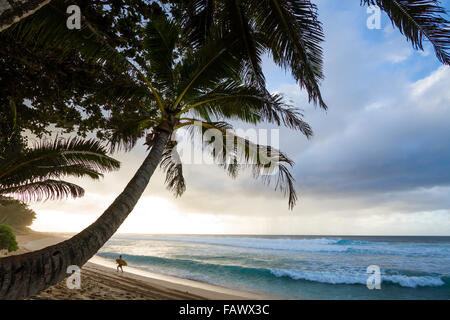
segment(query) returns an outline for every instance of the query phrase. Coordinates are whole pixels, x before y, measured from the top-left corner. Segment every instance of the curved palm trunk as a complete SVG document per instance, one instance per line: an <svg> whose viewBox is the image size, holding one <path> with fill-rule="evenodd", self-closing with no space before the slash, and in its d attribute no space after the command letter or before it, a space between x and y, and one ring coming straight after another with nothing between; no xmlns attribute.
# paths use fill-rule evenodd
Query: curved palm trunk
<svg viewBox="0 0 450 320"><path fill-rule="evenodd" d="M155 135L153 147L141 166L120 195L115 200L95 222L75 236L63 242L30 253L2 258L0 258L0 299L20 299L31 296L62 280L69 275L66 271L68 266L72 265L83 266L105 243L115 232L131 212L148 184L150 179L161 159L164 148L168 140L169 133L161 132Z"/></svg>
<svg viewBox="0 0 450 320"><path fill-rule="evenodd" d="M0 0L0 31L4 30L13 24L28 16L32 14L43 6L49 3L51 0L25 0L27 1L19 0Z"/></svg>

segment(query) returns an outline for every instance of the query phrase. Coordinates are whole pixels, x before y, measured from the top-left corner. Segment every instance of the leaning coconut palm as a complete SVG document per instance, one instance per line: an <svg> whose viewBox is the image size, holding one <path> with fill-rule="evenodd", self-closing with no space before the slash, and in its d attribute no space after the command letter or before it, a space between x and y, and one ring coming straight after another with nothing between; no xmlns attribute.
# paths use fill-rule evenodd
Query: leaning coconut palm
<svg viewBox="0 0 450 320"><path fill-rule="evenodd" d="M149 96L153 97L148 110L158 109L158 117L141 118L129 123L127 128L112 129L111 148L132 148L139 137L146 135L150 151L143 163L124 190L97 221L71 239L32 253L0 259L0 297L9 299L28 297L65 278L68 265L81 266L101 248L131 212L148 183L156 167L161 163L167 174L168 187L179 195L185 190L181 164L168 154L176 154L175 142L169 140L170 135L182 128L214 129L227 134L223 137L232 135L229 125L224 123L224 119L235 119L255 124L264 121L286 126L300 131L309 137L312 133L310 127L303 121L299 112L285 104L281 96L268 94L265 90L245 83L241 78L241 57L238 43L229 38L218 29L211 33L202 47L185 53L182 57L177 56L180 37L178 25L162 14L153 18L146 26L144 44L145 48L144 55L147 60L147 68L141 69L129 63L127 64L140 80L147 85ZM239 167L251 166L256 177L261 177L269 183L269 173L278 172L275 187L283 191L288 197L289 208L295 204L296 198L292 177L287 169L293 163L286 156L268 147L258 145L233 135L232 139L236 142L232 148L223 148L221 152L214 151L214 157L224 160L220 163L234 177Z"/></svg>
<svg viewBox="0 0 450 320"><path fill-rule="evenodd" d="M98 179L103 176L102 172L108 172L120 168L120 162L108 156L106 148L101 145L99 141L91 139L69 138L42 139L31 147L27 146L27 140L22 136L21 131L17 123L17 109L13 99L10 99L9 107L5 107L0 113L0 155L0 196L9 195L25 202L32 200L62 199L69 196L76 198L84 195L84 189L78 185L59 179L64 176L89 177L93 179Z"/></svg>
<svg viewBox="0 0 450 320"><path fill-rule="evenodd" d="M407 39L412 45L414 49L419 49L423 51L423 42L428 41L432 44L436 55L440 62L450 65L450 52L448 52L450 48L450 26L449 22L446 18L448 15L446 8L440 6L440 1L434 0L361 0L361 5L372 6L377 6L386 13L392 22Z"/></svg>

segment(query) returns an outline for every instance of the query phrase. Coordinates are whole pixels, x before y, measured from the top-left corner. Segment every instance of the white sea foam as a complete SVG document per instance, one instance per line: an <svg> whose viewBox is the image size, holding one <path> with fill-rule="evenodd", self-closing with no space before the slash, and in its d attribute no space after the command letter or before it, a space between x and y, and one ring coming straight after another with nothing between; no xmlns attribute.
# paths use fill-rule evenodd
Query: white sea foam
<svg viewBox="0 0 450 320"><path fill-rule="evenodd" d="M368 274L352 274L348 273L326 272L307 271L295 270L270 269L270 272L277 277L288 277L295 280L307 280L317 282L333 284L361 284L365 285L368 278ZM415 288L419 286L426 287L435 287L445 285L444 281L439 277L435 276L417 276L395 275L382 275L380 280L394 283L404 287L408 287Z"/></svg>
<svg viewBox="0 0 450 320"><path fill-rule="evenodd" d="M240 237L203 237L181 236L159 236L155 237L145 238L145 240L160 241L166 241L215 245L256 249L275 250L300 251L307 252L340 252L378 254L387 254L407 256L413 255L422 256L448 256L450 253L450 245L439 245L391 243L369 241L353 240L344 240L336 238L295 239L279 238L262 238Z"/></svg>

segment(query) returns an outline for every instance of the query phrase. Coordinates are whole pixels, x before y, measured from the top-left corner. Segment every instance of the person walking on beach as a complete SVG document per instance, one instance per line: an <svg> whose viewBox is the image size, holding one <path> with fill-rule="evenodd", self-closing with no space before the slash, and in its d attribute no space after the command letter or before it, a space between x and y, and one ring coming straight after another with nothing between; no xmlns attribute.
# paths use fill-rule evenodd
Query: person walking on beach
<svg viewBox="0 0 450 320"><path fill-rule="evenodd" d="M117 264L118 264L117 268L117 272L119 272L119 267L123 274L123 266L126 266L127 264L125 260L123 260L121 255L120 254L119 259L116 259Z"/></svg>

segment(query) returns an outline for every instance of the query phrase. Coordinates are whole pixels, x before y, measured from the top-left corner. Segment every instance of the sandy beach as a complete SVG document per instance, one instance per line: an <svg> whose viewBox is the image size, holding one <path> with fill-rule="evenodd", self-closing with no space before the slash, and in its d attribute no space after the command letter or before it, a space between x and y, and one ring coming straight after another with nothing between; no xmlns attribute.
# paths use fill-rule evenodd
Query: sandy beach
<svg viewBox="0 0 450 320"><path fill-rule="evenodd" d="M98 257L94 257L81 269L81 289L67 289L65 280L45 290L39 294L29 299L36 300L126 300L177 300L181 299L192 300L226 300L233 299L237 300L256 299L274 299L274 297L239 291L195 281L145 272L131 267L124 268L125 273L117 272L114 264ZM18 254L37 250L64 240L68 237L60 234L44 233L31 231L28 233L16 234L19 250L11 254Z"/></svg>

